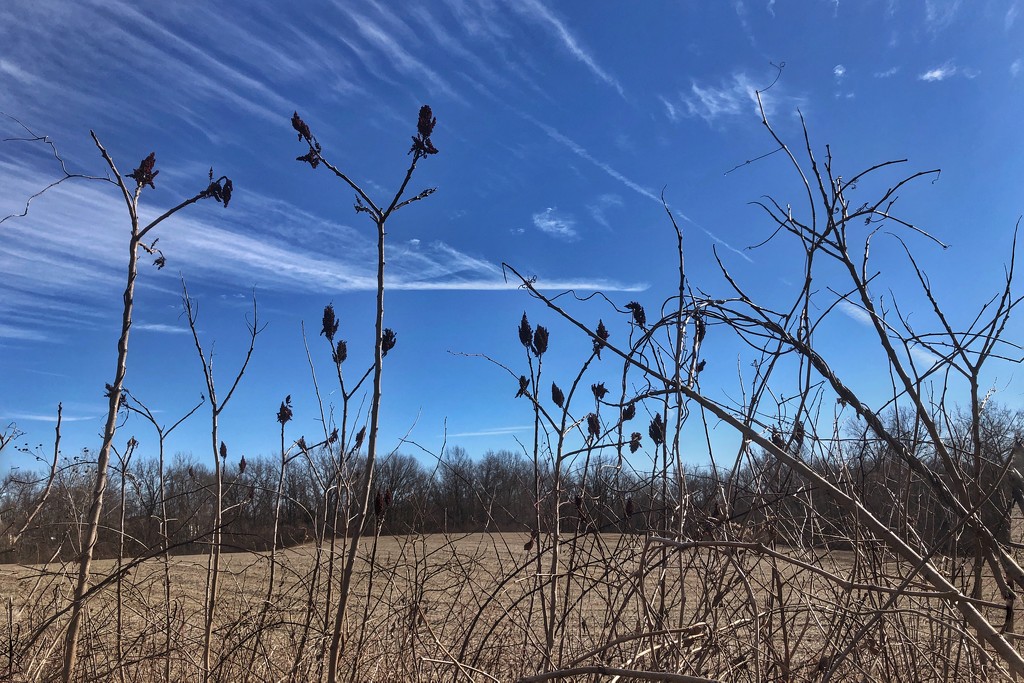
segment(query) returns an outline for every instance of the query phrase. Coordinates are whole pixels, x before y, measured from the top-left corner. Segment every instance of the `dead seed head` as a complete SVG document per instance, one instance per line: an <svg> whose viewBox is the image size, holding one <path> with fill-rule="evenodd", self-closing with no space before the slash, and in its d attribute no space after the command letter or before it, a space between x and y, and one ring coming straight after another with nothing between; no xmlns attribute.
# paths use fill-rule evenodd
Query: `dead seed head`
<svg viewBox="0 0 1024 683"><path fill-rule="evenodd" d="M610 335L602 320L600 320L595 333L596 338L593 345L594 352L600 360L600 355L601 349L605 347L608 339Z"/></svg>
<svg viewBox="0 0 1024 683"><path fill-rule="evenodd" d="M365 426L360 429L356 435L354 451L358 451L360 449L365 437L366 426Z"/></svg>
<svg viewBox="0 0 1024 683"><path fill-rule="evenodd" d="M533 333L525 312L524 311L518 330L519 338L522 345L528 349L532 346Z"/></svg>
<svg viewBox="0 0 1024 683"><path fill-rule="evenodd" d="M564 405L564 395L561 389L552 381L552 386L551 391L552 401L561 409Z"/></svg>
<svg viewBox="0 0 1024 683"><path fill-rule="evenodd" d="M228 453L228 449L224 441L220 441L219 453L221 458L226 460Z"/></svg>
<svg viewBox="0 0 1024 683"><path fill-rule="evenodd" d="M329 341L333 343L335 335L339 328L339 322L337 319L334 308L332 304L328 304L324 309L323 314L321 335L326 337Z"/></svg>
<svg viewBox="0 0 1024 683"><path fill-rule="evenodd" d="M601 428L599 416L595 413L589 413L586 418L587 422L588 435L591 439L595 440L599 437Z"/></svg>
<svg viewBox="0 0 1024 683"><path fill-rule="evenodd" d="M336 365L342 364L347 358L347 342L344 340L338 340L337 344L332 353L332 357Z"/></svg>
<svg viewBox="0 0 1024 683"><path fill-rule="evenodd" d="M532 346L534 354L538 357L542 356L544 354L548 347L549 336L548 331L545 327L538 325L534 333Z"/></svg>
<svg viewBox="0 0 1024 683"><path fill-rule="evenodd" d="M333 444L338 441L339 437L338 429L334 428L328 438L328 443Z"/></svg>
<svg viewBox="0 0 1024 683"><path fill-rule="evenodd" d="M386 328L383 333L381 342L382 346L382 357L386 356L388 352L395 347L397 340L397 334L390 328Z"/></svg>
<svg viewBox="0 0 1024 683"><path fill-rule="evenodd" d="M304 438L304 436L300 436L296 444L300 450L304 453L308 452L309 448Z"/></svg>
<svg viewBox="0 0 1024 683"><path fill-rule="evenodd" d="M289 394L281 404L277 416L277 420L282 426L291 420L293 416L293 412L292 408L290 395Z"/></svg>
<svg viewBox="0 0 1024 683"><path fill-rule="evenodd" d="M214 180L214 174L212 166L209 171L209 184L202 194L203 197L211 197L222 204L226 209L230 201L233 190L233 183L226 175Z"/></svg>
<svg viewBox="0 0 1024 683"><path fill-rule="evenodd" d="M139 187L149 186L150 188L155 189L154 181L155 177L159 174L159 170L154 170L155 162L155 153L150 153L128 177L134 179Z"/></svg>
<svg viewBox="0 0 1024 683"><path fill-rule="evenodd" d="M600 401L607 395L608 391L605 386L603 382L591 385L592 392L596 400Z"/></svg>
<svg viewBox="0 0 1024 683"><path fill-rule="evenodd" d="M635 453L640 448L642 436L640 432L633 432L630 437L629 448L631 453Z"/></svg>
<svg viewBox="0 0 1024 683"><path fill-rule="evenodd" d="M628 403L622 411L621 420L623 422L629 421L634 418L636 413L636 408L635 403Z"/></svg>
<svg viewBox="0 0 1024 683"><path fill-rule="evenodd" d="M414 154L418 157L432 155L438 153L438 151L431 141L430 137L437 122L433 116L431 108L427 105L423 105L420 110L417 125L417 135L412 137L412 146L409 153Z"/></svg>
<svg viewBox="0 0 1024 683"><path fill-rule="evenodd" d="M530 385L530 381L525 375L521 375L519 379L519 389L515 397L516 398L526 396Z"/></svg>
<svg viewBox="0 0 1024 683"><path fill-rule="evenodd" d="M431 107L427 105L423 105L420 110L417 127L419 133L422 137L427 138L431 136L436 123L436 118L433 117Z"/></svg>
<svg viewBox="0 0 1024 683"><path fill-rule="evenodd" d="M804 442L805 434L804 426L801 420L797 420L794 426L793 435L793 440L794 446L797 451L801 450Z"/></svg>
<svg viewBox="0 0 1024 683"><path fill-rule="evenodd" d="M297 112L294 112L291 121L292 126L298 134L298 140L305 140L308 144L312 145L312 137L311 132L307 124L300 117Z"/></svg>
<svg viewBox="0 0 1024 683"><path fill-rule="evenodd" d="M655 446L660 446L665 440L665 426L660 414L656 414L649 425L649 434Z"/></svg>
<svg viewBox="0 0 1024 683"><path fill-rule="evenodd" d="M637 302L634 301L626 304L626 308L632 312L634 322L640 327L646 329L646 316L644 308Z"/></svg>
<svg viewBox="0 0 1024 683"><path fill-rule="evenodd" d="M633 499L631 497L626 499L624 507L626 517L632 517L635 512L635 508Z"/></svg>
<svg viewBox="0 0 1024 683"><path fill-rule="evenodd" d="M243 454L240 460L238 466L239 474L244 474L247 464L247 462Z"/></svg>

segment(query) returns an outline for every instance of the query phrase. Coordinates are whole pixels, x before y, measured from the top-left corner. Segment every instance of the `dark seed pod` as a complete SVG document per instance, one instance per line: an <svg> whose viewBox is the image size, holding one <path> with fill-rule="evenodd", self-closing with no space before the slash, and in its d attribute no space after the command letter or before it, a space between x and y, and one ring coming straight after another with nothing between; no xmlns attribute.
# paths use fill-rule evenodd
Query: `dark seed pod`
<svg viewBox="0 0 1024 683"><path fill-rule="evenodd" d="M336 316L333 304L328 304L324 309L323 314L321 335L326 336L329 341L333 343L334 337L339 328L339 322Z"/></svg>
<svg viewBox="0 0 1024 683"><path fill-rule="evenodd" d="M376 493L374 505L374 511L375 515L378 519L382 516L385 509L384 497L382 492L379 489Z"/></svg>
<svg viewBox="0 0 1024 683"><path fill-rule="evenodd" d="M530 380L523 374L519 379L519 389L515 397L516 398L526 396L530 384Z"/></svg>
<svg viewBox="0 0 1024 683"><path fill-rule="evenodd" d="M223 459L226 459L228 454L228 450L225 442L221 441L219 448L220 457Z"/></svg>
<svg viewBox="0 0 1024 683"><path fill-rule="evenodd" d="M527 348L530 348L532 344L533 332L524 311L518 330L519 338L522 345Z"/></svg>
<svg viewBox="0 0 1024 683"><path fill-rule="evenodd" d="M304 140L308 143L312 144L312 137L311 132L308 126L299 116L296 111L291 119L291 124L298 134L298 140Z"/></svg>
<svg viewBox="0 0 1024 683"><path fill-rule="evenodd" d="M388 352L394 348L397 342L397 334L390 328L386 328L383 333L382 338L382 357L386 356Z"/></svg>
<svg viewBox="0 0 1024 683"><path fill-rule="evenodd" d="M602 320L599 320L599 323L595 332L596 338L593 344L593 349L599 360L601 349L606 346L606 342L610 335Z"/></svg>
<svg viewBox="0 0 1024 683"><path fill-rule="evenodd" d="M308 452L309 449L305 441L304 436L300 436L296 444L300 450L304 453Z"/></svg>
<svg viewBox="0 0 1024 683"><path fill-rule="evenodd" d="M243 454L238 464L239 474L244 474L247 464L247 462Z"/></svg>
<svg viewBox="0 0 1024 683"><path fill-rule="evenodd" d="M778 429L773 428L770 439L773 445L780 449L785 450L785 441L781 433Z"/></svg>
<svg viewBox="0 0 1024 683"><path fill-rule="evenodd" d="M339 437L338 429L334 428L328 438L328 443L333 444L337 442Z"/></svg>
<svg viewBox="0 0 1024 683"><path fill-rule="evenodd" d="M155 153L150 153L146 158L141 161L139 167L134 170L128 177L133 178L140 187L148 186L155 189L154 181L155 177L159 174L159 170L154 170L155 162Z"/></svg>
<svg viewBox="0 0 1024 683"><path fill-rule="evenodd" d="M793 443L795 451L799 452L802 448L805 436L804 426L802 421L797 420L794 426L793 435Z"/></svg>
<svg viewBox="0 0 1024 683"><path fill-rule="evenodd" d="M277 420L280 424L284 425L292 419L293 415L291 404L291 398L289 394L284 401L280 405L279 411L277 415Z"/></svg>
<svg viewBox="0 0 1024 683"><path fill-rule="evenodd" d="M625 406L625 407L622 411L621 421L624 422L628 421L634 418L636 413L636 404L631 402Z"/></svg>
<svg viewBox="0 0 1024 683"><path fill-rule="evenodd" d="M624 509L625 507L625 516L628 518L633 516L635 512L634 503L632 497L626 499Z"/></svg>
<svg viewBox="0 0 1024 683"><path fill-rule="evenodd" d="M632 312L634 322L641 328L646 328L646 316L644 308L637 302L634 301L627 304L626 308Z"/></svg>
<svg viewBox="0 0 1024 683"><path fill-rule="evenodd" d="M365 433L366 429L364 425L357 433L355 440L355 446L354 450L357 451L359 450L362 444L365 437Z"/></svg>
<svg viewBox="0 0 1024 683"><path fill-rule="evenodd" d="M591 413L587 415L586 421L587 419L588 434L591 439L596 439L599 437L601 428L599 416L595 413Z"/></svg>
<svg viewBox="0 0 1024 683"><path fill-rule="evenodd" d="M342 364L347 358L347 341L339 339L335 348L332 353L332 357L335 363L338 365Z"/></svg>
<svg viewBox="0 0 1024 683"><path fill-rule="evenodd" d="M548 345L549 337L548 331L545 327L538 325L533 336L533 351L536 356L539 357L543 355L547 349Z"/></svg>
<svg viewBox="0 0 1024 683"><path fill-rule="evenodd" d="M423 105L420 110L418 119L417 128L419 135L425 138L429 138L432 134L433 130L436 125L436 118L433 117L431 107L427 105Z"/></svg>
<svg viewBox="0 0 1024 683"><path fill-rule="evenodd" d="M591 386L592 392L596 400L600 401L607 395L608 391L605 386L603 382L601 383L596 383Z"/></svg>
<svg viewBox="0 0 1024 683"><path fill-rule="evenodd" d="M552 399L556 406L560 408L564 407L564 395L561 389L553 382L551 391Z"/></svg>
<svg viewBox="0 0 1024 683"><path fill-rule="evenodd" d="M633 432L630 438L629 447L631 453L634 453L640 448L642 436L640 432Z"/></svg>
<svg viewBox="0 0 1024 683"><path fill-rule="evenodd" d="M656 414L649 425L649 434L655 446L660 446L665 441L665 426L660 414Z"/></svg>

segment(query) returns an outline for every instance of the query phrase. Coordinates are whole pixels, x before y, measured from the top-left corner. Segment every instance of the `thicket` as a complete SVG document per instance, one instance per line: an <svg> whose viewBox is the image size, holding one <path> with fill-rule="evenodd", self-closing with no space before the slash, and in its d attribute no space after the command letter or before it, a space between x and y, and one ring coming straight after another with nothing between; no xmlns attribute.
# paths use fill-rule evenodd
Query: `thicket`
<svg viewBox="0 0 1024 683"><path fill-rule="evenodd" d="M756 296L719 260L723 292L709 294L686 277L682 230L665 204L678 249L678 285L655 310L605 297L549 296L509 264L506 273L558 327L508 322L523 347L521 359L493 361L534 421L524 453L489 453L475 462L455 447L428 463L385 451L377 441L383 372L399 336L385 325L385 242L389 217L435 191L407 192L419 164L435 155L433 112L425 105L419 114L407 164L394 193L377 203L328 158L310 127L296 112L291 121L303 152L297 161L334 176L378 238L375 328L362 339L341 339L334 307L322 310L323 349L309 357L323 432L312 440L289 438L290 396L279 407L280 444L272 459L234 460L220 432L219 417L240 385L261 330L254 301L249 341L230 380L218 383L197 330L197 308L183 285L183 305L199 361L206 399L181 418L209 411L210 456L175 460L164 453L171 432L124 382L139 251L164 259L146 234L175 212L200 199L230 200L231 182L222 176L145 227L138 222L138 201L158 175L152 153L127 177L93 136L129 211L129 265L114 381L106 386L111 409L100 452L69 463L60 460L60 412L50 469L38 481L3 479L2 502L6 556L34 563L9 595L0 640L7 643L6 674L14 680L543 680L614 677L676 681L1009 679L1024 674L1015 626L1024 493L1022 415L998 407L984 385L990 365L1018 362L1019 347L1003 335L1020 298L1013 293L1015 243L1001 288L961 324L948 315L912 250L945 245L896 211L897 196L929 171L893 177L900 162L886 162L852 174L835 173L830 149L820 159L806 134L796 151L761 119L796 182L798 200L757 199L767 224L766 242L788 250L798 288L786 302ZM879 399L858 394L817 341L842 306L853 307L867 323L880 363L892 393ZM914 325L905 304L879 295L871 248L884 239L896 247L917 284ZM751 363L735 393L703 389L700 375L718 344L740 344ZM591 342L576 368L544 368L548 348L575 333ZM703 432L711 463L701 468L686 466L682 435ZM117 440L126 413L141 417L151 435ZM373 363L353 368L348 343L372 346ZM316 374L327 363L338 404L327 405ZM735 451L724 451L710 435L714 427L739 437ZM200 551L206 559L191 575L176 554ZM483 530L483 543L466 548L462 533ZM18 432L11 425L0 442L7 448Z"/></svg>

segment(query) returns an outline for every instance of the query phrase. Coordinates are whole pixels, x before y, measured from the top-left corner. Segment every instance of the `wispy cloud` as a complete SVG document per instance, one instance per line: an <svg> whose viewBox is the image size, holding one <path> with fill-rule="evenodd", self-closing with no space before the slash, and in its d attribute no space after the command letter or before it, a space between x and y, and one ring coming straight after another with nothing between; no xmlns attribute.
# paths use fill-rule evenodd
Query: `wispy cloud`
<svg viewBox="0 0 1024 683"><path fill-rule="evenodd" d="M623 201L621 197L616 194L609 193L600 195L591 203L587 205L587 209L593 219L599 224L605 227L610 227L606 214L610 208L623 206Z"/></svg>
<svg viewBox="0 0 1024 683"><path fill-rule="evenodd" d="M1015 1L1008 9L1004 17L1004 28L1007 32L1013 27L1019 15L1019 4Z"/></svg>
<svg viewBox="0 0 1024 683"><path fill-rule="evenodd" d="M947 28L953 23L962 4L962 0L925 0L925 19L926 25L929 31L934 34L938 33Z"/></svg>
<svg viewBox="0 0 1024 683"><path fill-rule="evenodd" d="M582 46L580 42L559 18L555 16L551 10L538 0L512 0L511 5L515 10L545 26L553 33L562 45L568 51L602 81L616 90L620 96L625 96L624 89L617 79L600 66L592 55Z"/></svg>
<svg viewBox="0 0 1024 683"><path fill-rule="evenodd" d="M436 93L440 93L461 101L462 99L451 86L444 77L415 57L388 32L381 28L378 24L367 17L351 10L348 14L364 39L384 56L396 71L405 75L428 83Z"/></svg>
<svg viewBox="0 0 1024 683"><path fill-rule="evenodd" d="M1021 71L1022 65L1022 61L1019 57L1011 63L1009 69L1012 78L1016 78Z"/></svg>
<svg viewBox="0 0 1024 683"><path fill-rule="evenodd" d="M875 72L873 75L875 78L884 79L890 78L896 74L900 71L900 67L895 66L880 72Z"/></svg>
<svg viewBox="0 0 1024 683"><path fill-rule="evenodd" d="M845 66L841 64L837 64L833 69L833 74L837 82L840 82L846 74L846 70Z"/></svg>
<svg viewBox="0 0 1024 683"><path fill-rule="evenodd" d="M38 79L21 68L17 65L5 59L0 59L0 71L27 85L31 85L36 83Z"/></svg>
<svg viewBox="0 0 1024 683"><path fill-rule="evenodd" d="M578 156L588 161L636 193L662 206L662 199L651 191L626 177L606 163L596 159L584 148L552 127L537 120L527 114L520 112L521 116L540 128L553 140L565 146ZM714 241L740 256L749 262L754 261L746 253L732 246L682 212L673 210L676 216L700 229Z"/></svg>
<svg viewBox="0 0 1024 683"><path fill-rule="evenodd" d="M845 299L838 301L837 309L845 315L863 326L874 326L870 314L862 308Z"/></svg>
<svg viewBox="0 0 1024 683"><path fill-rule="evenodd" d="M577 239L578 234L575 228L575 220L567 216L559 215L554 207L549 207L543 211L533 214L532 219L535 226L543 232L557 238L569 241Z"/></svg>
<svg viewBox="0 0 1024 683"><path fill-rule="evenodd" d="M733 7L743 31L751 45L756 47L756 39L749 19L747 6L743 0L733 0Z"/></svg>
<svg viewBox="0 0 1024 683"><path fill-rule="evenodd" d="M677 120L683 116L700 118L712 126L724 119L746 115L760 116L757 99L758 88L767 85L771 80L755 84L754 80L745 72L738 72L715 85L692 82L689 90L681 92L678 97L678 104L664 98L661 100L666 107L670 119ZM787 94L779 82L771 90L761 92L761 100L766 114L770 116L780 110L793 111L802 104L803 98Z"/></svg>
<svg viewBox="0 0 1024 683"><path fill-rule="evenodd" d="M239 190L229 210L202 204L179 214L168 223L174 229L157 229L169 267L162 271L144 267L138 284L145 291L177 292L179 272L191 281L248 289L255 285L270 292L325 292L372 291L377 285L372 263L373 241L365 232L323 219L286 202ZM46 194L25 218L3 223L0 265L0 338L15 341L55 341L75 325L96 325L114 310L111 294L120 290L125 252L124 233L115 229L124 206L105 183L63 183ZM497 290L514 288L517 284L506 281L500 265L480 255L469 254L443 241L415 241L393 242L388 252L387 287L396 290ZM2 198L27 196L48 182L46 175L0 160ZM590 276L547 278L540 274L540 285L552 289L598 289L632 291L644 289L646 285ZM137 330L168 335L186 331L172 322L157 319L136 323ZM569 237L572 227L565 217L551 212L539 215L539 225ZM160 205L143 213L143 220L156 216Z"/></svg>
<svg viewBox="0 0 1024 683"><path fill-rule="evenodd" d="M957 76L961 76L970 79L974 78L980 73L974 69L959 67L949 62L929 70L919 75L917 79L927 82L939 82Z"/></svg>

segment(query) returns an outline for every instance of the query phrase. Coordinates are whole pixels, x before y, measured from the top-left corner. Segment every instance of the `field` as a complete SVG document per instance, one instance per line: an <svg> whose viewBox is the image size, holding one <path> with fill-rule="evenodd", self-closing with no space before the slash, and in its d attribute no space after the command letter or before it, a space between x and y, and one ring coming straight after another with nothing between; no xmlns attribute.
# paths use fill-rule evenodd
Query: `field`
<svg viewBox="0 0 1024 683"><path fill-rule="evenodd" d="M350 680L515 680L546 672L580 670L579 680L596 680L597 670L657 671L727 680L821 680L830 669L833 680L893 680L910 671L920 680L949 680L982 675L983 664L970 657L979 650L955 612L890 555L802 549L734 539L707 540L687 547L669 547L640 535L584 535L566 538L556 582L547 570L550 548L524 550L528 534L494 534L370 538L362 551L351 598L342 670ZM307 545L280 552L271 603L265 601L270 563L267 554L224 554L220 608L216 616L215 680L321 680L333 618L327 587L326 548ZM125 571L89 603L82 652L92 680L197 680L200 674L207 557L194 555L151 559ZM47 678L59 669L61 630L74 577L70 566L6 566L0 577L7 612L2 637L8 651L3 665L14 680ZM1002 605L992 584L989 602L979 602L991 622L1001 624ZM119 575L114 561L95 562L96 580ZM547 609L553 585L558 606L554 619ZM900 583L901 593L892 605L885 604ZM165 600L164 577L170 578L170 603Z"/></svg>

